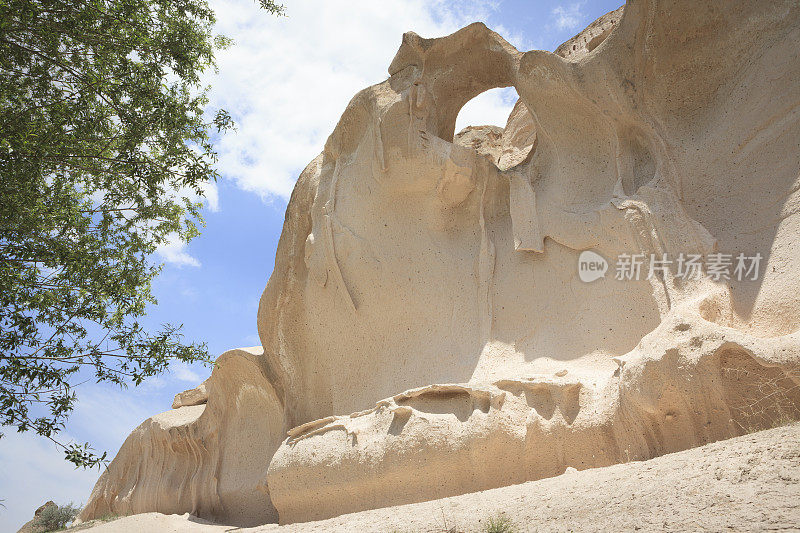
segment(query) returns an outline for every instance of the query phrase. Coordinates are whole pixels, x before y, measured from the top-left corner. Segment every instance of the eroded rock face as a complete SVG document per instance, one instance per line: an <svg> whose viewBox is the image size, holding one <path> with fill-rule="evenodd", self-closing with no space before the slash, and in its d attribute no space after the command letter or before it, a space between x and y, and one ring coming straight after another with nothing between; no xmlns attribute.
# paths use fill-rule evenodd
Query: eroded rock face
<svg viewBox="0 0 800 533"><path fill-rule="evenodd" d="M386 80L355 95L320 155L302 172L290 201L272 275L259 305L258 327L263 349L229 351L203 386L177 396L173 410L146 421L129 438L96 487L82 517L149 511L185 512L238 525L320 519L352 511L437 498L556 475L571 467L580 469L657 456L800 418L800 217L800 83L800 61L789 51L800 47L800 6L795 2L736 2L641 0L605 15L555 52L521 52L479 23L437 40L406 33ZM707 270L693 280L682 277L675 264L648 277L650 259L643 262L640 280L617 280L612 265L604 277L587 284L578 277L578 256L589 249L612 261L622 254L677 258L682 254L732 254L731 278L714 280ZM467 101L487 89L510 86L521 95L505 128L473 127L453 136L457 113ZM758 279L733 274L737 253L761 257Z"/></svg>
<svg viewBox="0 0 800 533"><path fill-rule="evenodd" d="M181 406L147 419L124 442L118 454L101 476L79 518L85 520L111 515L135 514L149 510L169 514L191 513L211 520L245 526L277 521L277 512L270 502L266 479L269 461L283 438L283 417L280 401L263 371L263 350L259 347L228 351L218 358L212 374L202 388L207 394L205 401L196 390L178 394L174 405Z"/></svg>

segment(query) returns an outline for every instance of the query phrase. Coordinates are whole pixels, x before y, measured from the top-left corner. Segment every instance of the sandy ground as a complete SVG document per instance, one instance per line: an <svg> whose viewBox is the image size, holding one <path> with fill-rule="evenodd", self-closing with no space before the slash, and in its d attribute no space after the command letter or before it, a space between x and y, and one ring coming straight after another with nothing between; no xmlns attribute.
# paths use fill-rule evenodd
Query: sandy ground
<svg viewBox="0 0 800 533"><path fill-rule="evenodd" d="M556 531L800 531L800 424L794 424L640 462L635 462L578 472L574 471L554 478L433 501L361 512L322 521L284 526L270 525L247 529L209 524L193 517L152 513L131 516L83 529L95 533L111 532L136 533L147 531L182 532L325 532L338 531L361 532L463 532L486 531L487 518L502 513L511 519L519 532Z"/></svg>

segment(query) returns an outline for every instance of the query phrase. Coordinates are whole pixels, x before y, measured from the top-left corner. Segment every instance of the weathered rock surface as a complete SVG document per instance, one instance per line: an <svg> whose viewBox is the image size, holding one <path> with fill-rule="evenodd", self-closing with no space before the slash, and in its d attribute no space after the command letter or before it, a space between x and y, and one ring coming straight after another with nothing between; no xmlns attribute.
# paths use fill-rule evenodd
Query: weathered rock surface
<svg viewBox="0 0 800 533"><path fill-rule="evenodd" d="M283 421L278 399L263 370L263 350L259 347L228 351L218 358L211 376L205 383L207 403L191 404L162 413L143 422L124 442L118 454L101 476L80 516L82 520L110 515L126 515L151 510L169 514L189 512L218 522L251 525L277 521L277 514L270 501L266 480L266 472L270 459L283 438ZM197 399L196 392L182 397Z"/></svg>
<svg viewBox="0 0 800 533"><path fill-rule="evenodd" d="M570 466L579 470L664 455L800 418L800 82L800 4L794 1L714 1L636 0L605 16L556 51L521 52L479 23L437 40L406 33L386 80L355 95L321 153L300 175L288 207L273 273L261 299L257 322L262 348L226 352L203 387L177 395L173 410L151 418L134 431L99 481L81 517L147 512L184 513L236 525L314 520L374 508L446 497L558 475ZM521 95L505 129L474 126L454 136L455 117L466 102L487 89L511 86ZM613 267L602 278L587 284L578 278L578 255L590 249L608 259L643 254L641 279L615 279ZM710 263L715 252L731 262L729 277L716 279L709 267L694 278L681 277L677 264L650 271L656 258L701 255ZM734 274L738 253L760 258L759 276Z"/></svg>
<svg viewBox="0 0 800 533"><path fill-rule="evenodd" d="M602 468L566 473L556 477L438 500L360 512L320 521L280 526L274 524L243 530L252 533L407 532L486 532L487 519L502 514L511 519L519 531L796 531L800 525L800 429L796 424L731 439L641 462L636 461ZM205 524L193 517L150 513L125 518L96 527L92 532L137 533L141 531L195 531L200 532L229 531L231 527Z"/></svg>

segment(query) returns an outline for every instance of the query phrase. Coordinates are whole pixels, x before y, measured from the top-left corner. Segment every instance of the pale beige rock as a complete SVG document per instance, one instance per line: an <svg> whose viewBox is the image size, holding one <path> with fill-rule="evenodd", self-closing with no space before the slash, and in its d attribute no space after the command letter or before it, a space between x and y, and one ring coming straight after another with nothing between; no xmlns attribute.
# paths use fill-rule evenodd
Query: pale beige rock
<svg viewBox="0 0 800 533"><path fill-rule="evenodd" d="M800 520L800 429L796 424L727 440L642 462L637 461L601 468L575 472L537 481L432 501L360 512L320 521L279 526L274 524L239 531L264 533L388 532L406 533L456 531L468 533L486 532L487 519L501 514L511 519L518 531L761 531L796 530ZM202 525L194 517L149 513L124 518L94 527L91 532L137 533L144 531L229 531L227 526Z"/></svg>
<svg viewBox="0 0 800 533"><path fill-rule="evenodd" d="M272 275L259 305L258 328L263 349L226 352L204 388L177 395L174 410L150 419L134 432L99 482L81 517L151 511L192 514L241 526L276 519L286 523L466 493L678 451L800 418L800 217L800 59L789 51L800 47L800 3L637 0L598 20L553 53L521 52L479 23L437 40L407 33L384 81L355 95L320 154L301 174L290 201ZM615 280L613 269L591 284L577 278L578 255L589 248L611 260L622 254L762 254L759 280L680 279L674 268L639 280ZM521 97L504 128L473 126L454 136L455 117L466 102L486 89L514 86Z"/></svg>
<svg viewBox="0 0 800 533"><path fill-rule="evenodd" d="M523 163L535 152L536 134L533 117L522 100L518 100L508 118L501 140L501 154L496 164L500 170L507 170Z"/></svg>
<svg viewBox="0 0 800 533"><path fill-rule="evenodd" d="M208 399L208 394L205 382L195 388L187 390L177 394L176 395L172 404L172 409L177 409L181 407L199 405L207 403Z"/></svg>
<svg viewBox="0 0 800 533"><path fill-rule="evenodd" d="M690 448L798 417L800 372L787 373L781 369L799 357L798 334L775 338L769 342L703 321L700 317L675 314L646 336L637 348L625 355L623 370L590 377L548 376L502 379L487 387L442 385L413 390L377 404L375 410L322 420L291 432L272 460L268 477L272 500L283 522L318 520L358 510L422 501L462 493L466 487L474 491L558 475L570 467L581 470L648 458Z"/></svg>
<svg viewBox="0 0 800 533"><path fill-rule="evenodd" d="M559 46L554 53L571 61L582 59L588 55L604 41L618 23L622 16L625 6L621 6L617 10L607 13L590 24L582 31L577 35Z"/></svg>
<svg viewBox="0 0 800 533"><path fill-rule="evenodd" d="M115 458L101 476L79 518L85 520L111 515L124 515L150 511L165 513L191 513L216 521L240 525L253 525L277 520L277 514L269 499L265 476L269 460L282 439L282 415L279 401L263 370L263 350L259 347L228 351L219 357L211 376L205 383L208 393L208 403L180 407L155 416L142 423L126 440Z"/></svg>

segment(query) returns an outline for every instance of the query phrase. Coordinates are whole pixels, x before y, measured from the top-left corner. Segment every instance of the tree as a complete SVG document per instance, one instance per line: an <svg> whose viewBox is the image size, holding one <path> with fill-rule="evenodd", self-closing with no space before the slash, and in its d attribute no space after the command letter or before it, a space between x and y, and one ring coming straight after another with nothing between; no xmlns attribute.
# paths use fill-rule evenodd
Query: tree
<svg viewBox="0 0 800 533"><path fill-rule="evenodd" d="M209 361L205 345L185 342L178 326L168 324L152 332L141 323L148 305L155 303L150 284L161 268L151 257L157 246L174 237L187 241L197 234L204 186L217 177L212 139L214 132L232 128L231 115L220 109L210 120L203 114L208 102L201 75L214 67L214 50L229 45L231 40L211 34L215 16L204 0L0 0L0 424L39 434L62 447L68 460L82 467L104 462L106 454L95 455L88 444L64 444L57 439L77 399L73 388L84 380L135 385L166 370L171 361ZM260 0L262 9L281 15L283 8L269 0Z"/></svg>

